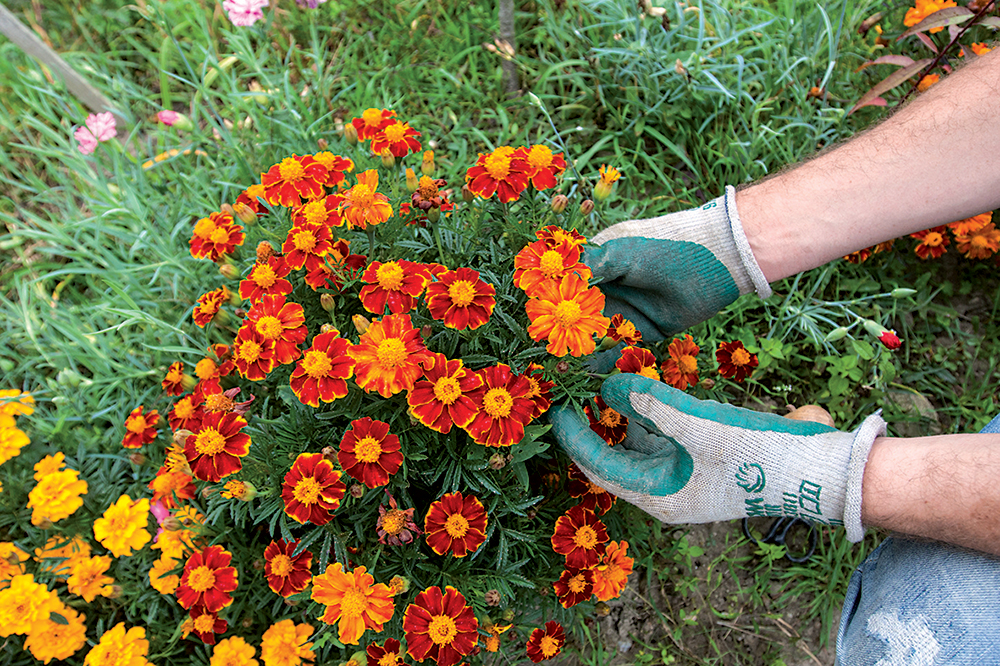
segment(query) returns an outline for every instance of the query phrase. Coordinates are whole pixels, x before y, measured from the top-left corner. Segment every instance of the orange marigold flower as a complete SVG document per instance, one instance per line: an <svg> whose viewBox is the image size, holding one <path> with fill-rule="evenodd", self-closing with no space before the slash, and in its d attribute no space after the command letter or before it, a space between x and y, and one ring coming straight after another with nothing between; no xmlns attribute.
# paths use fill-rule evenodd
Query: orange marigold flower
<svg viewBox="0 0 1000 666"><path fill-rule="evenodd" d="M746 350L742 342L737 340L732 342L720 342L716 354L720 374L737 382L743 382L758 365L758 356Z"/></svg>
<svg viewBox="0 0 1000 666"><path fill-rule="evenodd" d="M194 384L194 380L183 372L184 366L182 362L174 362L169 367L167 373L160 384L168 396L178 396L183 394L186 389L192 388Z"/></svg>
<svg viewBox="0 0 1000 666"><path fill-rule="evenodd" d="M241 246L245 239L242 226L235 223L231 215L219 212L211 212L209 217L199 219L194 226L193 235L189 242L191 254L195 258L206 258L212 261L217 261L226 255L232 254L237 246Z"/></svg>
<svg viewBox="0 0 1000 666"><path fill-rule="evenodd" d="M155 590L161 594L166 595L174 594L179 585L180 575L169 573L176 568L176 563L175 559L166 555L162 555L159 559L155 561L148 573L150 584Z"/></svg>
<svg viewBox="0 0 1000 666"><path fill-rule="evenodd" d="M526 176L537 191L554 188L557 183L555 178L564 172L567 166L562 152L554 154L548 146L542 145L534 145L529 148L518 148L527 165Z"/></svg>
<svg viewBox="0 0 1000 666"><path fill-rule="evenodd" d="M368 225L376 225L386 221L393 215L393 210L386 195L377 192L378 184L378 170L368 170L363 173L357 175L358 184L345 192L341 205L344 218L350 228L366 229Z"/></svg>
<svg viewBox="0 0 1000 666"><path fill-rule="evenodd" d="M469 393L469 397L477 404L478 412L473 420L464 429L479 444L496 447L510 446L520 441L524 434L524 426L531 421L535 406L529 395L531 391L531 383L522 375L514 375L509 367L503 363L482 369L478 373L483 381L483 385Z"/></svg>
<svg viewBox="0 0 1000 666"><path fill-rule="evenodd" d="M444 495L439 499L431 504L425 516L424 529L428 545L439 555L450 553L456 557L463 557L477 550L486 538L487 514L483 505L477 497L471 495L466 498L460 491Z"/></svg>
<svg viewBox="0 0 1000 666"><path fill-rule="evenodd" d="M659 382L660 377L656 367L656 360L651 351L647 349L633 346L627 346L621 351L621 355L614 366L624 373L632 373L642 375Z"/></svg>
<svg viewBox="0 0 1000 666"><path fill-rule="evenodd" d="M684 390L690 385L698 383L698 371L697 358L700 348L695 344L691 335L687 334L684 338L676 338L668 345L668 357L661 366L663 373L663 381L677 389Z"/></svg>
<svg viewBox="0 0 1000 666"><path fill-rule="evenodd" d="M148 413L143 413L143 406L141 405L131 411L124 424L126 433L121 444L126 448L135 449L151 442L156 438L158 431L155 427L159 421L159 415L157 410L152 410Z"/></svg>
<svg viewBox="0 0 1000 666"><path fill-rule="evenodd" d="M58 581L65 581L69 575L73 562L80 558L89 558L91 554L91 548L88 542L79 534L71 538L64 536L54 536L48 538L43 548L35 548L34 553L34 560L39 563L39 572L54 575ZM112 525L104 524L110 527L120 527L124 526L128 529L142 521L137 517L132 517L132 522L121 520L119 515L110 511L105 514L120 521ZM124 501L119 497L119 505ZM138 544L135 548L141 548L142 544ZM148 518L148 514L142 518ZM147 532L146 541L149 538ZM148 500L146 507L148 511Z"/></svg>
<svg viewBox="0 0 1000 666"><path fill-rule="evenodd" d="M190 609L196 605L203 607L210 613L216 613L233 602L231 593L238 587L238 574L236 569L230 565L232 554L219 545L213 545L197 551L190 556L185 565L176 594L178 602L184 609Z"/></svg>
<svg viewBox="0 0 1000 666"><path fill-rule="evenodd" d="M0 391L0 417L14 417L20 415L31 415L34 411L34 397L29 393L23 393L17 389L4 389Z"/></svg>
<svg viewBox="0 0 1000 666"><path fill-rule="evenodd" d="M416 153L421 151L421 143L415 138L422 134L411 127L407 123L394 121L382 127L371 139L371 148L373 155L380 155L386 150L395 157L400 158L410 153Z"/></svg>
<svg viewBox="0 0 1000 666"><path fill-rule="evenodd" d="M67 589L70 593L81 597L88 603L92 602L98 595L106 597L112 595L112 587L115 581L112 577L105 575L111 564L111 558L107 556L95 556L87 558L76 559L71 567L71 574L67 582Z"/></svg>
<svg viewBox="0 0 1000 666"><path fill-rule="evenodd" d="M423 371L421 367L429 361L429 353L420 335L420 331L412 326L409 314L390 315L372 322L367 330L360 338L359 344L353 346L347 353L355 360L356 383L367 392L376 391L385 399L405 390L410 390Z"/></svg>
<svg viewBox="0 0 1000 666"><path fill-rule="evenodd" d="M353 376L355 361L347 354L352 344L347 340L340 337L336 330L315 336L311 347L304 354L290 377L290 387L302 403L318 408L320 400L327 403L346 396L348 392L346 380Z"/></svg>
<svg viewBox="0 0 1000 666"><path fill-rule="evenodd" d="M616 168L603 165L599 168L600 179L594 188L594 198L601 202L609 196L610 196L614 183L619 179L621 174Z"/></svg>
<svg viewBox="0 0 1000 666"><path fill-rule="evenodd" d="M304 590L309 584L312 577L310 571L313 554L307 550L302 550L298 555L293 555L300 541L289 542L279 539L270 543L264 552L264 573L271 590L283 597L288 597Z"/></svg>
<svg viewBox="0 0 1000 666"><path fill-rule="evenodd" d="M291 227L282 248L285 263L292 269L300 269L304 268L308 271L314 270L320 265L324 263L324 258L332 248L332 233L330 227L324 224L297 223Z"/></svg>
<svg viewBox="0 0 1000 666"><path fill-rule="evenodd" d="M377 315L382 315L387 305L392 314L405 314L414 308L420 295L431 278L428 272L419 264L404 260L384 262L374 261L367 267L361 278L366 284L361 289L359 296L363 306L367 311Z"/></svg>
<svg viewBox="0 0 1000 666"><path fill-rule="evenodd" d="M296 625L292 619L285 619L274 624L264 633L261 639L261 657L265 666L298 666L303 663L311 664L315 657L315 653L310 649L314 643L307 641L313 631L313 627L304 623Z"/></svg>
<svg viewBox="0 0 1000 666"><path fill-rule="evenodd" d="M596 415L589 403L584 405L584 410L590 421L590 428L611 446L621 443L627 436L628 418L608 406L601 396L596 396L595 400L598 411Z"/></svg>
<svg viewBox="0 0 1000 666"><path fill-rule="evenodd" d="M977 56L981 56L993 50L984 43L973 43L970 45L972 52ZM963 47L960 51L960 56L965 57L966 53Z"/></svg>
<svg viewBox="0 0 1000 666"><path fill-rule="evenodd" d="M611 320L601 314L605 303L605 297L597 287L587 288L586 280L573 273L563 277L560 283L542 282L535 288L534 295L526 304L526 311L531 322L528 328L529 335L535 340L548 339L547 351L554 356L560 357L570 354L577 357L592 353L596 347L594 335L604 336Z"/></svg>
<svg viewBox="0 0 1000 666"><path fill-rule="evenodd" d="M918 83L917 88L917 92L924 92L940 80L940 75L935 73L936 74L929 74L922 77ZM941 31L941 28L936 29Z"/></svg>
<svg viewBox="0 0 1000 666"><path fill-rule="evenodd" d="M292 221L295 226L314 226L318 225L330 228L343 225L343 219L339 209L343 199L343 194L335 193L326 197L305 203L292 211Z"/></svg>
<svg viewBox="0 0 1000 666"><path fill-rule="evenodd" d="M243 417L232 412L210 412L205 414L198 430L188 437L185 443L185 454L194 476L205 481L216 482L243 469L241 458L247 455L252 442L250 436L241 431L248 423Z"/></svg>
<svg viewBox="0 0 1000 666"><path fill-rule="evenodd" d="M326 178L321 183L328 187L335 187L346 180L346 173L352 172L355 166L352 160L333 153L329 151L321 151L311 156L315 161L323 166L327 171Z"/></svg>
<svg viewBox="0 0 1000 666"><path fill-rule="evenodd" d="M565 633L562 626L558 622L550 621L545 624L545 629L535 628L527 640L526 650L528 657L535 663L550 659L558 655L561 651L566 641Z"/></svg>
<svg viewBox="0 0 1000 666"><path fill-rule="evenodd" d="M528 380L530 386L530 390L526 397L532 400L534 404L534 408L532 412L532 419L538 418L550 408L552 404L552 393L551 391L555 384L544 379L544 367L536 363L531 363L525 371L522 376Z"/></svg>
<svg viewBox="0 0 1000 666"><path fill-rule="evenodd" d="M0 590L6 589L9 585L10 580L15 576L25 574L25 568L23 563L30 557L27 553L21 550L11 542L0 542Z"/></svg>
<svg viewBox="0 0 1000 666"><path fill-rule="evenodd" d="M242 376L253 381L259 381L265 379L267 375L276 365L275 354L275 341L267 340L252 327L241 326L234 342L234 365Z"/></svg>
<svg viewBox="0 0 1000 666"><path fill-rule="evenodd" d="M467 170L465 180L473 194L485 199L492 197L495 192L501 202L508 203L517 200L529 183L528 175L530 168L524 157L524 152L509 146L502 146L487 154L480 153L475 165Z"/></svg>
<svg viewBox="0 0 1000 666"><path fill-rule="evenodd" d="M350 476L363 483L370 488L386 485L390 476L398 471L403 461L403 456L400 451L401 447L398 437L390 433L389 424L364 417L353 421L341 441L337 457L342 469Z"/></svg>
<svg viewBox="0 0 1000 666"><path fill-rule="evenodd" d="M938 258L944 254L947 250L945 249L949 243L944 226L937 227L909 235L920 241L913 251L922 259L926 259L929 257Z"/></svg>
<svg viewBox="0 0 1000 666"><path fill-rule="evenodd" d="M591 568L599 562L599 546L608 542L608 535L604 524L594 513L577 504L557 519L551 541L553 549L556 553L566 555L566 567L581 568Z"/></svg>
<svg viewBox="0 0 1000 666"><path fill-rule="evenodd" d="M317 199L326 195L323 185L329 175L326 167L311 156L300 156L293 155L274 165L265 173L261 174L261 183L264 187L264 198L270 205L291 207L300 205L302 199Z"/></svg>
<svg viewBox="0 0 1000 666"><path fill-rule="evenodd" d="M992 222L988 222L982 227L965 235L956 235L955 240L957 249L970 259L986 259L1000 250L1000 230L997 230Z"/></svg>
<svg viewBox="0 0 1000 666"><path fill-rule="evenodd" d="M860 264L867 260L873 253L873 248L867 248L853 252L843 257L843 259L853 264Z"/></svg>
<svg viewBox="0 0 1000 666"><path fill-rule="evenodd" d="M550 225L536 231L536 236L539 240L543 241L551 248L557 248L567 244L573 246L579 246L586 243L586 238L574 229L568 231L556 225Z"/></svg>
<svg viewBox="0 0 1000 666"><path fill-rule="evenodd" d="M452 271L445 271L438 276L437 281L428 285L426 300L432 318L443 321L446 327L458 330L474 330L488 322L495 305L495 287L480 279L480 273L464 266Z"/></svg>
<svg viewBox="0 0 1000 666"><path fill-rule="evenodd" d="M464 367L462 359L449 360L442 354L433 353L429 356L430 362L425 366L423 379L416 381L406 396L412 415L427 427L445 434L449 433L453 424L461 428L467 427L475 417L478 408L475 402L468 394L482 385L482 380L477 373Z"/></svg>
<svg viewBox="0 0 1000 666"><path fill-rule="evenodd" d="M565 608L569 608L589 599L593 595L594 583L594 575L591 569L568 568L563 571L559 579L553 583L553 588L561 605Z"/></svg>
<svg viewBox="0 0 1000 666"><path fill-rule="evenodd" d="M626 319L620 314L614 314L611 319L607 335L616 341L624 341L626 345L632 346L638 344L642 339L642 333L635 326L632 322Z"/></svg>
<svg viewBox="0 0 1000 666"><path fill-rule="evenodd" d="M614 541L609 542L597 566L593 568L594 587L593 592L599 601L606 601L619 597L624 590L629 576L632 572L634 560L627 556L628 542L623 540L619 543Z"/></svg>
<svg viewBox="0 0 1000 666"><path fill-rule="evenodd" d="M911 27L916 25L928 16L942 9L950 7L955 7L956 3L952 0L916 0L915 7L908 9L904 19L904 26ZM929 33L933 34L942 31L943 27L931 28Z"/></svg>
<svg viewBox="0 0 1000 666"><path fill-rule="evenodd" d="M130 496L123 494L104 513L101 518L94 520L93 529L95 538L110 551L114 557L130 556L133 550L141 549L152 538L146 528L149 514L149 500L144 498L133 501Z"/></svg>
<svg viewBox="0 0 1000 666"><path fill-rule="evenodd" d="M193 310L192 316L196 325L203 328L214 318L221 308L222 305L229 300L230 294L226 286L222 287L204 294L198 299L197 304Z"/></svg>
<svg viewBox="0 0 1000 666"><path fill-rule="evenodd" d="M537 290L542 284L558 285L565 275L575 274L585 281L589 280L592 276L590 269L579 261L582 251L579 245L567 242L552 247L547 240L539 240L526 246L515 257L515 272L513 278L513 283L531 297L537 296Z"/></svg>
<svg viewBox="0 0 1000 666"><path fill-rule="evenodd" d="M467 605L465 597L455 588L447 586L444 592L435 586L418 593L413 603L409 604L404 614L403 627L407 644L407 653L419 662L430 658L439 666L454 666L462 661L462 657L473 652L478 642L478 622L471 607Z"/></svg>
<svg viewBox="0 0 1000 666"><path fill-rule="evenodd" d="M382 583L375 583L373 576L366 571L366 567L360 566L349 572L344 571L341 563L337 562L328 567L324 573L313 578L312 600L327 606L320 620L329 625L339 621L339 639L342 643L356 645L366 630L382 631L384 624L390 620L394 611L394 603L388 586Z"/></svg>
<svg viewBox="0 0 1000 666"><path fill-rule="evenodd" d="M152 666L146 659L149 645L146 639L146 630L142 627L133 627L126 630L124 622L120 622L113 627L105 631L101 636L97 645L90 649L84 660L84 666Z"/></svg>
<svg viewBox="0 0 1000 666"><path fill-rule="evenodd" d="M285 295L291 293L293 288L289 280L285 279L291 270L282 256L273 255L264 262L255 263L248 276L239 283L239 296L255 305L266 294Z"/></svg>
<svg viewBox="0 0 1000 666"><path fill-rule="evenodd" d="M364 141L372 138L387 126L396 122L394 119L396 115L394 111L385 109L369 108L362 113L361 117L352 119L351 123L357 131L357 136L359 141Z"/></svg>
<svg viewBox="0 0 1000 666"><path fill-rule="evenodd" d="M155 506L158 502L168 509L175 509L178 505L178 500L193 500L197 491L192 475L181 470L172 470L165 462L160 468L154 478L147 486L153 493L152 502Z"/></svg>
<svg viewBox="0 0 1000 666"><path fill-rule="evenodd" d="M395 498L386 490L386 494L389 499L389 509L383 504L379 504L379 516L376 527L380 543L397 546L412 542L415 535L421 535L421 531L414 522L414 509L399 509Z"/></svg>
<svg viewBox="0 0 1000 666"><path fill-rule="evenodd" d="M390 638L385 641L384 645L379 645L375 643L370 644L366 650L367 662L367 666L403 666L404 663L402 658L400 641Z"/></svg>
<svg viewBox="0 0 1000 666"><path fill-rule="evenodd" d="M978 215L965 219L950 223L946 225L952 232L956 236L963 235L967 235L982 228L987 223L992 222L992 211Z"/></svg>
<svg viewBox="0 0 1000 666"><path fill-rule="evenodd" d="M200 605L196 605L189 610L189 618L192 620L191 629L197 636L201 640L208 645L214 645L216 642L216 636L225 633L228 629L228 622L224 619L219 618L217 612L213 612Z"/></svg>
<svg viewBox="0 0 1000 666"><path fill-rule="evenodd" d="M333 511L337 509L346 492L346 486L341 480L342 473L334 470L332 463L320 453L303 453L298 455L291 468L285 475L282 490L282 496L287 514L299 523L311 522L316 525L324 525L331 520Z"/></svg>
<svg viewBox="0 0 1000 666"><path fill-rule="evenodd" d="M252 324L254 330L263 340L274 344L274 360L281 364L293 363L302 354L297 345L305 341L308 334L303 307L299 303L287 302L284 295L270 294L262 297L260 301L252 306L246 316L246 321Z"/></svg>
<svg viewBox="0 0 1000 666"><path fill-rule="evenodd" d="M580 498L579 504L586 509L593 511L598 515L604 515L612 508L616 500L616 496L591 481L575 464L571 462L568 471L567 493L574 498Z"/></svg>

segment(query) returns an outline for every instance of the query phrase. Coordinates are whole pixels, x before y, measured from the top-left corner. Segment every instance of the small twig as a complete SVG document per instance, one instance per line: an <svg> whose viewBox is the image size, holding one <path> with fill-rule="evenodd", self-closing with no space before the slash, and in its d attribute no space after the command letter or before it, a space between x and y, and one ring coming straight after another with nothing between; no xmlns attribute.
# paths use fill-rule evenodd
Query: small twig
<svg viewBox="0 0 1000 666"><path fill-rule="evenodd" d="M817 666L823 666L822 662L810 651L802 641L799 641L795 644L799 647L814 661Z"/></svg>

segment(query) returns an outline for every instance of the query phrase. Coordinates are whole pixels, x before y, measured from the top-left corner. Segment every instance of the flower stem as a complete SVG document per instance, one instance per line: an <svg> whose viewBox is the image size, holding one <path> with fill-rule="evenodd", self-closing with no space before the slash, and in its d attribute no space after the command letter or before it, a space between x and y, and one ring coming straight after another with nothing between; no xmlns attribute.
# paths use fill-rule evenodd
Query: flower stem
<svg viewBox="0 0 1000 666"><path fill-rule="evenodd" d="M445 257L440 232L439 223L431 223L433 234L439 255L439 260L442 265L446 265Z"/></svg>
<svg viewBox="0 0 1000 666"><path fill-rule="evenodd" d="M366 231L369 243L369 262L373 261L375 256L375 231L374 226L370 225L366 226Z"/></svg>

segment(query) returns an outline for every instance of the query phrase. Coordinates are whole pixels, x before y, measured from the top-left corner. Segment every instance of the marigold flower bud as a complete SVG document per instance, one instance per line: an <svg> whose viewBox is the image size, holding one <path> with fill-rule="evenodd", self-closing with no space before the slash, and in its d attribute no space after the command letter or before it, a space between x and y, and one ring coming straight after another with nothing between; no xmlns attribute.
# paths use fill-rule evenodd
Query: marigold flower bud
<svg viewBox="0 0 1000 666"><path fill-rule="evenodd" d="M508 622L512 622L516 615L515 611L512 609L508 609L503 612L502 617L504 621Z"/></svg>
<svg viewBox="0 0 1000 666"><path fill-rule="evenodd" d="M197 386L198 380L194 377L188 374L184 373L181 378L181 385L185 392L190 392Z"/></svg>
<svg viewBox="0 0 1000 666"><path fill-rule="evenodd" d="M358 143L358 133L356 128L350 122L344 126L344 137L348 144L354 145Z"/></svg>
<svg viewBox="0 0 1000 666"><path fill-rule="evenodd" d="M427 324L421 327L420 332L421 337L425 339L429 338L432 333L433 333L433 329L431 325Z"/></svg>
<svg viewBox="0 0 1000 666"><path fill-rule="evenodd" d="M263 569L265 565L264 560L257 558L252 563L252 568L259 571Z"/></svg>
<svg viewBox="0 0 1000 666"><path fill-rule="evenodd" d="M42 518L40 522L37 526L40 529L45 530L49 529L53 527L53 523L47 518Z"/></svg>
<svg viewBox="0 0 1000 666"><path fill-rule="evenodd" d="M213 487L207 486L203 488L201 493L202 497L206 499L210 497L215 494L217 489Z"/></svg>
<svg viewBox="0 0 1000 666"><path fill-rule="evenodd" d="M351 496L356 499L360 499L364 494L364 487L360 484L353 484L349 490Z"/></svg>
<svg viewBox="0 0 1000 666"><path fill-rule="evenodd" d="M240 623L243 628L248 629L253 626L254 622L252 618L248 616L242 619Z"/></svg>
<svg viewBox="0 0 1000 666"><path fill-rule="evenodd" d="M463 185L461 193L463 201L467 203L471 203L475 196L467 184Z"/></svg>
<svg viewBox="0 0 1000 666"><path fill-rule="evenodd" d="M359 335L364 335L372 323L362 315L357 314L352 316L352 322Z"/></svg>
<svg viewBox="0 0 1000 666"><path fill-rule="evenodd" d="M863 326L868 333L877 338L879 337L888 330L878 322L865 319L867 320L863 320Z"/></svg>
<svg viewBox="0 0 1000 666"><path fill-rule="evenodd" d="M494 470L499 470L506 466L507 461L505 456L499 453L495 453L489 458L488 463L489 467Z"/></svg>
<svg viewBox="0 0 1000 666"><path fill-rule="evenodd" d="M558 214L563 213L568 206L569 201L567 196L560 194L552 198L550 205L552 211Z"/></svg>
<svg viewBox="0 0 1000 666"><path fill-rule="evenodd" d="M406 174L406 186L408 191L412 193L416 191L419 187L419 180L412 168L407 167L405 172Z"/></svg>
<svg viewBox="0 0 1000 666"><path fill-rule="evenodd" d="M337 451L334 447L330 446L325 446L321 451L321 453L325 459L335 462L337 457Z"/></svg>
<svg viewBox="0 0 1000 666"><path fill-rule="evenodd" d="M410 587L410 580L405 577L396 575L391 578L389 582L390 591L394 595L402 594L408 591Z"/></svg>
<svg viewBox="0 0 1000 666"><path fill-rule="evenodd" d="M332 323L326 323L320 326L320 333L335 333L339 336L339 331Z"/></svg>
<svg viewBox="0 0 1000 666"><path fill-rule="evenodd" d="M918 293L917 290L906 288L897 288L892 290L891 294L892 298L896 298L897 299L912 296Z"/></svg>
<svg viewBox="0 0 1000 666"><path fill-rule="evenodd" d="M594 209L595 204L593 200L587 199L581 203L580 208L580 214L585 216L590 214Z"/></svg>
<svg viewBox="0 0 1000 666"><path fill-rule="evenodd" d="M194 433L187 429L178 429L173 434L173 440L176 445L183 447L186 443L187 439Z"/></svg>
<svg viewBox="0 0 1000 666"><path fill-rule="evenodd" d="M501 596L500 592L496 589L489 589L485 594L485 601L488 606L494 607L498 606L501 602Z"/></svg>
<svg viewBox="0 0 1000 666"><path fill-rule="evenodd" d="M322 137L317 140L317 145L320 151L325 151L328 147L328 141Z"/></svg>
<svg viewBox="0 0 1000 666"><path fill-rule="evenodd" d="M367 660L368 658L366 652L362 651L357 651L351 655L349 662L343 662L338 666L349 666L362 665L367 664Z"/></svg>
<svg viewBox="0 0 1000 666"><path fill-rule="evenodd" d="M609 197L612 191L613 183L609 183L602 179L595 185L593 193L595 199L599 201L603 201Z"/></svg>
<svg viewBox="0 0 1000 666"><path fill-rule="evenodd" d="M569 371L570 367L569 363L566 361L560 361L556 364L555 369L556 373L560 374L564 374Z"/></svg>
<svg viewBox="0 0 1000 666"><path fill-rule="evenodd" d="M235 212L238 218L245 224L249 226L255 223L257 218L257 215L250 206L242 202L236 202L233 206Z"/></svg>
<svg viewBox="0 0 1000 666"><path fill-rule="evenodd" d="M169 516L162 521L161 526L164 530L169 531L176 531L182 529L183 525L179 519L173 516Z"/></svg>
<svg viewBox="0 0 1000 666"><path fill-rule="evenodd" d="M605 617L609 615L610 611L610 607L607 603L603 602L598 602L594 608L595 615L598 617Z"/></svg>
<svg viewBox="0 0 1000 666"><path fill-rule="evenodd" d="M231 217L235 216L236 214L233 206L227 203L223 203L220 207L220 212L227 215Z"/></svg>
<svg viewBox="0 0 1000 666"><path fill-rule="evenodd" d="M825 336L824 341L827 342L833 342L844 338L848 333L848 329L842 326L832 330Z"/></svg>
<svg viewBox="0 0 1000 666"><path fill-rule="evenodd" d="M256 259L257 263L266 263L270 257L275 254L275 248L267 241L262 241L257 245L256 252Z"/></svg>
<svg viewBox="0 0 1000 666"><path fill-rule="evenodd" d="M138 452L134 452L129 455L129 459L132 464L140 466L144 465L147 459L146 456Z"/></svg>
<svg viewBox="0 0 1000 666"><path fill-rule="evenodd" d="M699 382L699 386L704 389L707 390L714 388L715 384L715 380L711 378L704 378Z"/></svg>
<svg viewBox="0 0 1000 666"><path fill-rule="evenodd" d="M106 594L102 595L110 599L117 599L121 597L123 593L123 589L122 586L116 584L111 586L110 587L110 591Z"/></svg>
<svg viewBox="0 0 1000 666"><path fill-rule="evenodd" d="M285 606L293 607L297 606L299 603L299 601L294 599L287 599L287 597L284 601Z"/></svg>
<svg viewBox="0 0 1000 666"><path fill-rule="evenodd" d="M320 295L320 303L322 308L327 312L333 312L335 308L335 302L334 298L331 294L325 293Z"/></svg>
<svg viewBox="0 0 1000 666"><path fill-rule="evenodd" d="M537 515L537 510L532 507L525 510L526 517L529 521L535 519Z"/></svg>
<svg viewBox="0 0 1000 666"><path fill-rule="evenodd" d="M432 223L436 223L440 218L440 208L432 207L426 211L427 219Z"/></svg>
<svg viewBox="0 0 1000 666"><path fill-rule="evenodd" d="M240 271L235 265L227 261L219 265L219 272L228 279L234 280L240 277Z"/></svg>
<svg viewBox="0 0 1000 666"><path fill-rule="evenodd" d="M432 176L435 170L435 163L434 152L431 150L424 151L421 167L422 174L426 176Z"/></svg>
<svg viewBox="0 0 1000 666"><path fill-rule="evenodd" d="M382 165L387 168L393 168L395 165L395 157L388 148L382 150L380 154Z"/></svg>

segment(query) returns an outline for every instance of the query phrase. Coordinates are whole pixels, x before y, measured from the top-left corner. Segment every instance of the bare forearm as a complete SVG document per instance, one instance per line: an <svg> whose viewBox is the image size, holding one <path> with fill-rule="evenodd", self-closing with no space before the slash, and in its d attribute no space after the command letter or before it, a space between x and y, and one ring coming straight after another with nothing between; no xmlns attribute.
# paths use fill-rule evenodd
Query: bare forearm
<svg viewBox="0 0 1000 666"><path fill-rule="evenodd" d="M878 438L872 447L863 480L862 521L865 525L937 540L1000 555L1000 434L963 434L913 438Z"/></svg>
<svg viewBox="0 0 1000 666"><path fill-rule="evenodd" d="M737 207L754 254L769 282L809 269L876 243L1000 208L1000 49L982 57L942 81L887 120L832 151L791 170L737 192Z"/></svg>

